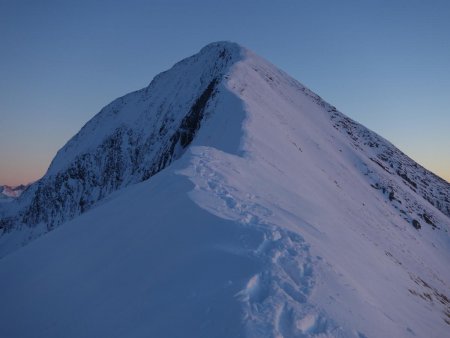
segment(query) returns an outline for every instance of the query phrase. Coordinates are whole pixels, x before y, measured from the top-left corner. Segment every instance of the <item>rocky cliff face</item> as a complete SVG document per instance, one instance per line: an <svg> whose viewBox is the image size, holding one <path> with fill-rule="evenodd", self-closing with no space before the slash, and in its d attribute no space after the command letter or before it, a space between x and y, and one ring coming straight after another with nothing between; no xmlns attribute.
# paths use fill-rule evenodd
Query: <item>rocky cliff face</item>
<svg viewBox="0 0 450 338"><path fill-rule="evenodd" d="M25 208L23 215L22 222L31 226L42 222L46 224L49 229L89 209L97 202L117 190L130 184L148 179L163 169L182 154L184 150L191 142L200 126L209 102L213 99L218 80L212 79L200 95L196 98L191 107L180 121L171 116L165 116L158 124L149 126L150 134L146 135L142 133L137 134L134 130L126 126L117 127L111 135L105 138L93 152L78 154L65 170L58 172L54 175L46 176L37 184L29 207Z"/></svg>

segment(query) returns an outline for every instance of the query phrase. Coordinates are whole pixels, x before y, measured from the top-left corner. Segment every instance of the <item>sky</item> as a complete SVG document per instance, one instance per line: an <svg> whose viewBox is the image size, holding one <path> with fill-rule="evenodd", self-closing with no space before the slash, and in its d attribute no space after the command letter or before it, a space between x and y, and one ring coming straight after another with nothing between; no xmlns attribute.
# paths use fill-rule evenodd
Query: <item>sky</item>
<svg viewBox="0 0 450 338"><path fill-rule="evenodd" d="M450 182L450 1L382 0L333 1L314 0L280 1L198 1L194 0L164 1L40 1L0 0L0 184L14 185L31 182L43 176L56 152L91 118L112 100L127 93L147 86L155 75L169 68L178 61L197 52L208 43L221 40L235 41L252 50L288 73L346 114L387 139L423 166Z"/></svg>

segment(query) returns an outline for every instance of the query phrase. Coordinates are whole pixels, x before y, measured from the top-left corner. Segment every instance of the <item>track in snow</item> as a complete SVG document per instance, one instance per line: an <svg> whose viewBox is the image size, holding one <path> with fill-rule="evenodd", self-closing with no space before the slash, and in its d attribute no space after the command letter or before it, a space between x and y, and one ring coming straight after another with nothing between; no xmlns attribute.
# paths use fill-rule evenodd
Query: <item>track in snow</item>
<svg viewBox="0 0 450 338"><path fill-rule="evenodd" d="M341 334L339 327L322 312L309 302L309 298L313 292L316 278L313 267L321 258L311 256L309 246L301 235L283 228L268 220L273 216L273 209L263 197L245 191L240 184L234 187L232 182L226 181L231 177L239 178L242 171L239 167L240 157L227 154L228 162L223 164L223 152L218 156L216 149L201 147L192 150L194 156L189 171L181 171L182 174L187 174L196 186L191 197L199 202L199 206L204 206L206 200L210 201L208 210L220 217L240 222L241 224L262 229L264 238L257 249L253 251L254 259L263 263L264 269L251 277L245 287L235 295L242 303L244 313L243 317L247 327L249 337L269 336L274 337L309 337L318 335L335 337ZM220 171L224 168L234 172L234 177Z"/></svg>

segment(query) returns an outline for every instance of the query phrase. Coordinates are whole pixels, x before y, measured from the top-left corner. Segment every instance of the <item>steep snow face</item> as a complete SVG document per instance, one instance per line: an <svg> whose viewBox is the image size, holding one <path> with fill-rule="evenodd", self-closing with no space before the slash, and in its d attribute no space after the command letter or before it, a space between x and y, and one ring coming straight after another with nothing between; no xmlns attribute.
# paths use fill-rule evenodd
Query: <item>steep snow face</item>
<svg viewBox="0 0 450 338"><path fill-rule="evenodd" d="M157 76L148 87L121 97L107 106L83 127L57 154L44 177L32 186L16 204L3 208L0 228L9 233L15 229L33 227L33 236L25 236L30 240L43 231L47 231L89 209L112 192L128 185L148 179L180 156L193 139L203 120L213 109L214 97L218 91L224 75L232 64L241 59L241 47L232 43L213 43L202 49L199 53L176 64L172 69ZM11 249L17 246L9 240Z"/></svg>
<svg viewBox="0 0 450 338"><path fill-rule="evenodd" d="M213 94L218 84L231 65L241 59L241 50L238 45L231 43L213 43L202 49L199 53L176 64L171 69L156 76L148 87L121 97L108 105L82 128L58 153L50 165L47 175L55 175L60 172L67 169L76 158L88 153L93 153L114 135L125 134L127 142L120 139L121 145L125 151L127 146L133 150L142 143L151 144L153 149L164 146L165 136L173 134L179 128L183 118L193 110L202 110ZM180 140L181 146L189 141ZM195 107L196 102L199 107Z"/></svg>
<svg viewBox="0 0 450 338"><path fill-rule="evenodd" d="M207 147L196 150L191 169L185 171L197 188L190 194L198 205L219 217L268 228L267 243L262 243L261 255L269 255L269 267L249 280L248 290L265 290L254 299L248 296L245 311L251 332L273 332L282 336L296 336L322 334L333 336L411 336L444 335L448 330L450 310L449 291L450 276L447 266L450 256L450 248L448 206L450 187L448 183L422 168L381 137L349 119L297 82L250 52L246 52L245 60L234 65L227 84L229 89L245 103L246 118L243 127L241 149L243 156L230 156ZM203 136L214 123L207 122L193 145L207 144Z"/></svg>
<svg viewBox="0 0 450 338"><path fill-rule="evenodd" d="M182 337L444 337L449 329L450 247L448 205L450 185L419 166L382 138L346 117L309 90L267 62L245 49L223 43L212 45L217 59L225 49L233 57L214 82L211 98L207 100L209 81L192 96L186 115L179 118L171 133L176 141L171 159L179 158L146 181L113 193L99 205L54 231L0 260L0 336L43 337L151 336ZM197 111L202 111L201 127L190 121ZM165 149L172 149L170 136L167 142L155 143ZM77 146L73 153L84 152L88 144ZM207 101L204 110L193 108L202 101ZM55 158L55 172L64 169ZM42 303L50 310L42 312Z"/></svg>

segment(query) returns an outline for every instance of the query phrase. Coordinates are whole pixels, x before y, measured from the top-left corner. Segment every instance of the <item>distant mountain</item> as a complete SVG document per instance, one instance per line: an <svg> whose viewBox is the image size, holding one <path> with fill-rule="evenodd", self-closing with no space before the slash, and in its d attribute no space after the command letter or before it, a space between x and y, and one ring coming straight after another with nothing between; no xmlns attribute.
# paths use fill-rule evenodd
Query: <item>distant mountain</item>
<svg viewBox="0 0 450 338"><path fill-rule="evenodd" d="M444 337L450 330L450 235L450 184L419 165L383 138L349 118L288 75L250 51L234 43L220 42L211 44L157 76L148 87L116 99L92 119L58 152L45 176L10 203L1 203L0 272L0 336L41 337L145 337Z"/></svg>
<svg viewBox="0 0 450 338"><path fill-rule="evenodd" d="M29 185L20 185L16 186L0 185L0 199L9 199L18 198L27 187Z"/></svg>

